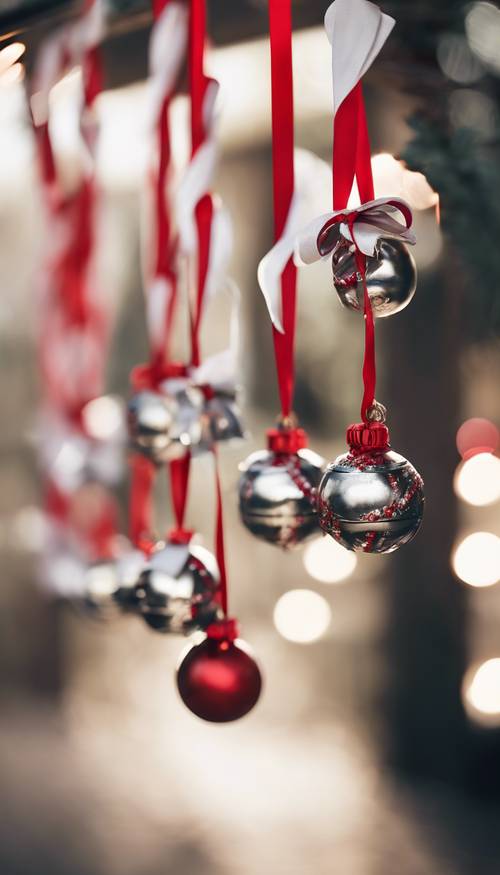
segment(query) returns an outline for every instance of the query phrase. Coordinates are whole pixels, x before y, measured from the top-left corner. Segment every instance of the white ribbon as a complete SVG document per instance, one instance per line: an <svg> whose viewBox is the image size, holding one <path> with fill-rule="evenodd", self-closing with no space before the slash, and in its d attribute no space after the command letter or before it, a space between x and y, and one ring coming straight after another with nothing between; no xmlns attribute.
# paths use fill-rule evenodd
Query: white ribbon
<svg viewBox="0 0 500 875"><path fill-rule="evenodd" d="M298 265L310 264L329 254L334 246L318 248L318 239L325 226L333 224L335 217L348 213L356 215L354 236L357 248L367 256L373 256L378 240L382 237L390 237L412 245L416 243L416 237L410 229L412 222L412 211L407 202L399 198L380 198L353 209L323 214L315 219L298 234L295 243L295 260ZM341 222L338 227L340 233L349 243L354 243L349 226L346 222ZM406 213L408 224L405 220Z"/></svg>
<svg viewBox="0 0 500 875"><path fill-rule="evenodd" d="M44 42L37 56L30 98L30 104L36 128L47 123L49 118L49 100L50 92L64 74L65 70L81 64L85 51L98 45L102 40L105 32L106 12L104 0L95 0L86 14L72 24L63 26L51 37Z"/></svg>
<svg viewBox="0 0 500 875"><path fill-rule="evenodd" d="M335 0L327 9L324 20L325 28L332 50L333 101L335 116L342 102L365 74L379 53L395 24L395 20L382 12L376 5L368 0Z"/></svg>
<svg viewBox="0 0 500 875"><path fill-rule="evenodd" d="M194 255L197 251L197 239L195 213L196 206L203 196L210 191L215 171L217 158L217 147L214 135L216 118L215 105L220 84L215 80L211 80L206 88L203 105L203 114L205 126L205 139L190 161L185 171L178 188L175 200L175 211L179 233L180 252L187 255Z"/></svg>
<svg viewBox="0 0 500 875"><path fill-rule="evenodd" d="M156 123L163 101L173 90L185 56L188 31L188 8L186 4L174 2L167 5L155 23L152 29L149 50L151 117L152 124Z"/></svg>

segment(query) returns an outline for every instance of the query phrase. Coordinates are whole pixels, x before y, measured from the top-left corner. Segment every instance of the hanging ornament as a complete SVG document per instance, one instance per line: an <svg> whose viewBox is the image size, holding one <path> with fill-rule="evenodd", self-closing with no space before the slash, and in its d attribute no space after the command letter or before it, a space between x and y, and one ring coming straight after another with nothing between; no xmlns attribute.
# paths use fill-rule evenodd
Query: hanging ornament
<svg viewBox="0 0 500 875"><path fill-rule="evenodd" d="M290 228L295 223L296 201L294 169L293 92L292 62L291 14L290 3L269 3L271 64L274 233L276 244L259 265L259 280L262 290L269 284L276 318L272 318L275 359L281 405L280 427L268 431L268 449L253 454L240 465L239 506L242 522L253 535L273 544L286 548L299 544L318 531L319 525L316 510L317 489L322 475L323 460L307 448L308 440L306 432L297 425L292 409L294 382L294 348L296 313L296 269L292 260L293 246L289 248ZM277 258L270 257L271 253L277 253Z"/></svg>
<svg viewBox="0 0 500 875"><path fill-rule="evenodd" d="M244 438L244 429L242 424L241 413L237 401L236 394L221 392L211 394L209 389L206 397L201 420L202 436L201 445L211 446L215 443L223 443Z"/></svg>
<svg viewBox="0 0 500 875"><path fill-rule="evenodd" d="M344 304L352 309L363 311L365 324L365 350L363 368L364 391L361 408L362 422L349 427L346 435L350 450L328 466L319 489L318 510L322 529L348 548L368 552L391 552L411 540L420 527L424 505L422 478L408 461L391 450L385 420L385 408L375 400L376 373L374 315L389 315L405 307L415 292L416 275L405 243L416 243L411 231L412 215L410 207L399 198L374 199L369 138L360 79L377 56L395 22L367 0L335 0L327 10L325 24L332 51L334 107L333 188L333 212L317 217L294 240L297 259L304 264L332 255L335 286ZM271 286L266 288L266 299L275 325L280 320ZM360 207L348 209L347 205L355 178L362 202Z"/></svg>
<svg viewBox="0 0 500 875"><path fill-rule="evenodd" d="M131 448L147 457L151 461L158 465L162 464L185 455L186 451L199 443L201 434L200 407L195 396L184 393L182 398L173 394L168 395L158 391L144 390L134 394L128 405L128 422Z"/></svg>
<svg viewBox="0 0 500 875"><path fill-rule="evenodd" d="M407 306L415 292L417 279L414 259L403 242L386 238L379 238L373 256L367 258L366 271L366 284L374 316L380 318L392 315L399 312ZM357 269L355 255L352 246L341 237L332 254L332 264L334 285L341 303L349 309L362 313L364 308L364 289L362 277Z"/></svg>
<svg viewBox="0 0 500 875"><path fill-rule="evenodd" d="M177 672L177 684L180 695L185 705L199 718L216 723L230 722L245 716L256 704L261 693L262 679L259 668L248 645L237 637L236 623L231 619L209 627L205 637L199 642L192 644L182 656Z"/></svg>
<svg viewBox="0 0 500 875"><path fill-rule="evenodd" d="M114 594L114 600L123 611L129 611L136 612L138 609L138 599L137 590L141 574L145 568L147 560L143 550L135 549L130 549L120 554L115 563L116 575L116 588Z"/></svg>
<svg viewBox="0 0 500 875"><path fill-rule="evenodd" d="M389 442L389 431L383 423L375 420L355 425L348 428L347 437L350 451L340 456L328 466L319 489L318 504L320 525L323 530L348 549L376 553L391 553L413 538L421 525L424 507L423 482L415 468L402 456L392 451Z"/></svg>
<svg viewBox="0 0 500 875"><path fill-rule="evenodd" d="M152 629L162 632L187 633L198 628L205 628L215 621L220 610L217 600L217 591L220 581L220 576L215 557L204 547L190 543L192 533L186 533L189 538L188 543L177 543L173 540L153 553L139 579L136 591L139 609L145 621Z"/></svg>
<svg viewBox="0 0 500 875"><path fill-rule="evenodd" d="M286 548L298 545L318 532L319 525L316 510L317 491L323 472L324 460L315 453L307 449L307 435L302 429L283 427L268 431L268 450L256 452L240 465L241 475L239 485L239 506L242 522L252 534L270 543Z"/></svg>

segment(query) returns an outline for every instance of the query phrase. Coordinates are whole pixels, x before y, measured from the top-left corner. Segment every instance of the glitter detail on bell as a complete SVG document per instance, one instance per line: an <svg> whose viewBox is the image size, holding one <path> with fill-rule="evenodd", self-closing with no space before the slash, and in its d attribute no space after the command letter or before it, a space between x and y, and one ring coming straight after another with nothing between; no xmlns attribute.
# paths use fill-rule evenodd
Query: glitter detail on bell
<svg viewBox="0 0 500 875"><path fill-rule="evenodd" d="M317 533L319 527L316 507L318 486L323 472L324 460L317 454L305 448L293 453L282 453L264 450L251 454L240 466L242 473L239 484L239 509L243 524L255 536L277 546L288 548L298 545Z"/></svg>
<svg viewBox="0 0 500 875"><path fill-rule="evenodd" d="M413 538L421 525L424 508L423 481L417 471L405 458L389 449L377 451L361 452L351 452L340 456L328 466L319 489L318 509L321 528L348 549L366 552L381 553L392 552Z"/></svg>
<svg viewBox="0 0 500 875"><path fill-rule="evenodd" d="M377 242L374 256L366 256L366 284L374 316L380 318L386 317L399 312L409 304L416 290L417 276L414 259L404 243L396 239L382 238ZM341 303L349 309L362 313L364 309L364 287L362 278L356 266L354 246L339 234L339 238L332 255L332 264L334 285Z"/></svg>

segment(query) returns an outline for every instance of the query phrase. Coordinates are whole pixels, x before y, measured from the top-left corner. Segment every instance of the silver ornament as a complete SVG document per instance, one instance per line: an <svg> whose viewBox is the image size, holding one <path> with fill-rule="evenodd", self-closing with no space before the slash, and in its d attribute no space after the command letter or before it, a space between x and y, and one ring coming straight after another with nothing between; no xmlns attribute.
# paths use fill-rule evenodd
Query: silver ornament
<svg viewBox="0 0 500 875"><path fill-rule="evenodd" d="M366 256L366 283L374 316L380 318L392 315L404 309L411 300L415 292L417 281L416 264L406 245L401 241L389 238L380 238L376 245L375 256ZM361 275L358 271L355 258L354 246L341 235L333 251L332 258L333 278L335 287L342 304L352 310L363 313L364 309L364 287Z"/></svg>
<svg viewBox="0 0 500 875"><path fill-rule="evenodd" d="M212 553L198 545L186 545L168 544L151 556L147 567L141 574L137 589L139 609L147 624L158 632L187 633L195 629L208 627L218 616L220 609L215 597L221 580L216 560Z"/></svg>
<svg viewBox="0 0 500 875"><path fill-rule="evenodd" d="M242 522L252 534L270 543L283 547L291 547L302 542L317 533L319 525L316 510L316 492L322 475L324 460L315 453L307 449L301 449L296 453L286 454L263 450L250 455L240 466L242 473L239 484L239 508Z"/></svg>
<svg viewBox="0 0 500 875"><path fill-rule="evenodd" d="M415 469L404 457L390 450L366 453L348 453L340 456L328 466L319 487L318 502L319 522L323 530L348 549L376 553L390 553L414 538L421 524L424 508L423 481Z"/></svg>
<svg viewBox="0 0 500 875"><path fill-rule="evenodd" d="M116 590L114 596L116 602L122 610L129 611L135 611L138 607L138 602L137 589L141 575L146 565L147 561L144 554L141 550L135 549L123 553L116 561L116 577L117 581Z"/></svg>
<svg viewBox="0 0 500 875"><path fill-rule="evenodd" d="M169 395L144 389L133 396L128 405L128 421L131 443L134 450L144 455L156 464L161 464L183 456L192 445L198 443L201 433L201 426L199 420L199 411L186 392Z"/></svg>
<svg viewBox="0 0 500 875"><path fill-rule="evenodd" d="M244 431L241 419L241 414L234 395L227 393L217 393L206 399L202 409L201 420L202 434L199 449L209 450L216 443L236 440L244 438Z"/></svg>

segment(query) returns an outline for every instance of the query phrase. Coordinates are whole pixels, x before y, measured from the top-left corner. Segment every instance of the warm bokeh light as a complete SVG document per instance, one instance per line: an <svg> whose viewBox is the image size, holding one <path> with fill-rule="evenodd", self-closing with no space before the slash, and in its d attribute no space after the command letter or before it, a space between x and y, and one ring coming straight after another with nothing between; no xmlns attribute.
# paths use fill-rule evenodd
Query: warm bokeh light
<svg viewBox="0 0 500 875"><path fill-rule="evenodd" d="M431 187L426 178L422 173L411 171L406 168L404 164L389 153L380 153L372 157L372 164L375 192L377 198L390 195L400 197L407 201L414 210L424 210L437 205L438 195Z"/></svg>
<svg viewBox="0 0 500 875"><path fill-rule="evenodd" d="M468 128L474 131L481 140L486 141L495 136L498 123L498 111L494 100L489 96L478 89L466 88L458 88L451 92L449 99L449 115L452 126L456 129Z"/></svg>
<svg viewBox="0 0 500 875"><path fill-rule="evenodd" d="M500 658L492 658L469 670L464 679L462 691L463 702L469 716L477 722L491 726L500 725Z"/></svg>
<svg viewBox="0 0 500 875"><path fill-rule="evenodd" d="M455 33L447 33L440 37L437 48L437 59L440 67L445 76L452 81L464 85L476 82L484 75L484 67L472 51L468 42L462 35Z"/></svg>
<svg viewBox="0 0 500 875"><path fill-rule="evenodd" d="M82 417L85 430L91 437L102 440L110 439L119 435L124 424L124 415L122 403L119 398L112 396L102 396L92 400L86 404L82 411Z"/></svg>
<svg viewBox="0 0 500 875"><path fill-rule="evenodd" d="M14 42L0 50L0 76L13 65L16 64L25 52L26 48L24 44L20 42Z"/></svg>
<svg viewBox="0 0 500 875"><path fill-rule="evenodd" d="M274 623L281 636L290 641L304 644L311 643L321 638L329 626L331 618L331 612L327 601L320 595L310 590L304 589L295 589L287 592L281 596L274 608Z"/></svg>
<svg viewBox="0 0 500 875"><path fill-rule="evenodd" d="M20 63L15 63L7 68L4 72L0 74L0 86L9 86L23 81L25 73L24 65Z"/></svg>
<svg viewBox="0 0 500 875"><path fill-rule="evenodd" d="M465 27L468 44L473 53L485 64L492 68L496 72L500 72L500 10L490 2L476 2L471 6L465 18Z"/></svg>
<svg viewBox="0 0 500 875"><path fill-rule="evenodd" d="M471 457L459 465L455 474L454 483L456 494L464 501L475 506L483 506L491 504L500 499L500 459L490 453L480 453Z"/></svg>
<svg viewBox="0 0 500 875"><path fill-rule="evenodd" d="M464 460L469 458L476 454L488 452L492 453L497 449L499 442L499 433L497 428L490 420L478 417L474 417L465 421L460 427L457 432L456 439L456 443L458 451Z"/></svg>
<svg viewBox="0 0 500 875"><path fill-rule="evenodd" d="M344 581L354 572L357 562L357 557L353 552L349 551L330 537L321 537L308 544L303 554L303 563L308 574L315 579L324 583L338 583Z"/></svg>
<svg viewBox="0 0 500 875"><path fill-rule="evenodd" d="M500 579L500 539L495 534L487 532L475 532L462 540L455 549L452 559L452 564L454 572L459 579L473 587L485 587L495 585Z"/></svg>

